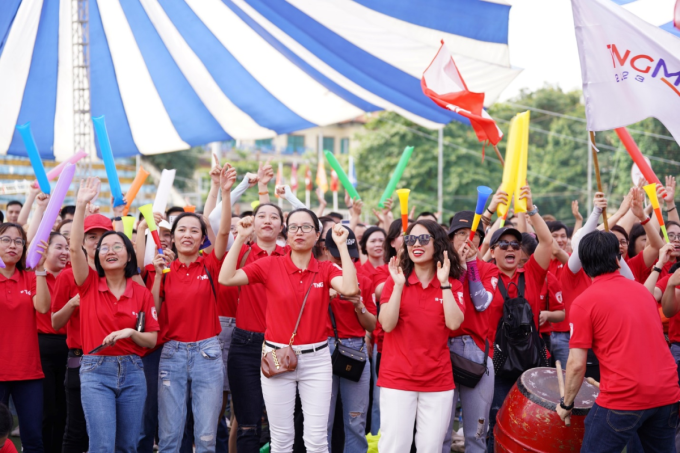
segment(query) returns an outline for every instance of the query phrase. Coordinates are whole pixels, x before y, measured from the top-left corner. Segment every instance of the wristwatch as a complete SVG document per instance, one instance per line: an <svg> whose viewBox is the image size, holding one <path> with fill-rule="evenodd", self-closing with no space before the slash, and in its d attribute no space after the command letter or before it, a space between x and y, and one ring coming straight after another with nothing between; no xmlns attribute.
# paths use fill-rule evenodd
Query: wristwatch
<svg viewBox="0 0 680 453"><path fill-rule="evenodd" d="M367 311L365 306L363 305L362 304L361 309L355 308L355 312L358 314L365 314ZM360 311L357 311L358 310Z"/></svg>
<svg viewBox="0 0 680 453"><path fill-rule="evenodd" d="M533 216L537 214L538 212L538 207L535 205L533 205L533 209L529 211L527 211L527 215L529 216Z"/></svg>
<svg viewBox="0 0 680 453"><path fill-rule="evenodd" d="M564 403L564 397L561 397L560 400L560 406L563 410L567 411L571 411L574 407L574 401L570 406L566 406Z"/></svg>
<svg viewBox="0 0 680 453"><path fill-rule="evenodd" d="M450 289L453 287L450 285L446 286L442 286L439 288L443 290Z"/></svg>
<svg viewBox="0 0 680 453"><path fill-rule="evenodd" d="M36 270L35 273L36 276L46 277L47 276L47 272L45 270L41 271Z"/></svg>
<svg viewBox="0 0 680 453"><path fill-rule="evenodd" d="M660 273L662 272L662 269L656 266L654 266L652 270L657 272Z"/></svg>

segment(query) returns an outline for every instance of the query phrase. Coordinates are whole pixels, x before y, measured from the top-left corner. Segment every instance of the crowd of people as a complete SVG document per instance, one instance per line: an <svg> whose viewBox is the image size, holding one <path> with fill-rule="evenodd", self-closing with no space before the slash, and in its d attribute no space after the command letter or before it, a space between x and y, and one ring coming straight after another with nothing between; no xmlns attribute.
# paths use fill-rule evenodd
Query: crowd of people
<svg viewBox="0 0 680 453"><path fill-rule="evenodd" d="M81 180L74 206L64 206L48 240L37 245L41 258L35 269L26 268L26 256L50 197L33 188L24 203L8 202L0 234L0 416L0 453L12 453L10 398L18 420L23 451L29 453L138 452L222 452L257 453L267 440L272 453L299 451L365 453L369 447L366 434L379 435L379 452L451 452L455 420L460 420L466 452L494 452L495 418L520 374L536 366L566 365L565 395L555 410L566 419L585 376L600 382L600 394L588 414L582 452L676 451L680 371L680 300L675 291L680 284L680 221L674 201L675 181L671 176L656 191L665 205L668 244L639 184L631 189L606 226L599 223L608 204L604 194L597 193L586 222L573 202L574 228L540 213L530 186L520 189L527 211L496 217L498 206L512 201L501 188L494 194L473 232L473 211L459 211L446 222L439 213L412 213L406 226L392 215L392 200L373 211L378 221L372 225L361 223L363 202L346 197L349 219L335 212L325 215L323 198L316 212L305 207L285 185L273 191L294 207L288 213L270 199L271 165L244 176L239 184L233 167L215 164L211 171L211 189L202 212L185 212L181 207L153 213L163 249L145 258L149 226L141 215L131 238L123 234L122 206L113 208L113 219L98 213L99 179ZM257 185L259 204L253 211L236 214L239 197Z"/></svg>

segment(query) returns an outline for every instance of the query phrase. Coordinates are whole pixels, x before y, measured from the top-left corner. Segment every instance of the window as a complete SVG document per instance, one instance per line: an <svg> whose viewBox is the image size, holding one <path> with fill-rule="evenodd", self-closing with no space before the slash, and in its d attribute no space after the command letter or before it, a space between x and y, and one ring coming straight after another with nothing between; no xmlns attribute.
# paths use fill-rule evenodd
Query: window
<svg viewBox="0 0 680 453"><path fill-rule="evenodd" d="M255 145L257 149L271 150L272 148L272 139L270 138L268 139L263 139L255 140Z"/></svg>
<svg viewBox="0 0 680 453"><path fill-rule="evenodd" d="M343 154L349 154L349 138L342 138L340 142L340 153Z"/></svg>
<svg viewBox="0 0 680 453"><path fill-rule="evenodd" d="M333 137L323 137L323 151L328 151L334 154L335 154L335 150L334 145L335 147L335 141Z"/></svg>
<svg viewBox="0 0 680 453"><path fill-rule="evenodd" d="M303 153L305 145L304 142L304 136L298 135L287 135L287 143L288 151L295 152Z"/></svg>

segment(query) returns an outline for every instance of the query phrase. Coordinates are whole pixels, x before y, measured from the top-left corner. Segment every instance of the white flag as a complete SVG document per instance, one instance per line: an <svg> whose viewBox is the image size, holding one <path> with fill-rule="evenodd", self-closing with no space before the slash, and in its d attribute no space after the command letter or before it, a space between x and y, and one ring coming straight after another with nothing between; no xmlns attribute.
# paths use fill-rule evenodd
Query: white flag
<svg viewBox="0 0 680 453"><path fill-rule="evenodd" d="M610 130L629 125L653 116L661 121L680 144L680 39L666 31L648 23L609 0L572 0L577 43L579 50L588 130L596 131Z"/></svg>

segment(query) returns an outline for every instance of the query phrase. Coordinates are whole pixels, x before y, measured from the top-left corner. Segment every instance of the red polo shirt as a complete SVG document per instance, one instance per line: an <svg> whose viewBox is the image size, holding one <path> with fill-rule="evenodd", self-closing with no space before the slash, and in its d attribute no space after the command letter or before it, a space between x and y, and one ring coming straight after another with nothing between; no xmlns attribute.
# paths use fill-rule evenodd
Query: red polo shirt
<svg viewBox="0 0 680 453"><path fill-rule="evenodd" d="M63 270L56 279L55 289L52 297L51 312L56 313L62 309L68 302L72 298L78 294L78 289L73 276L72 268L68 268ZM69 319L66 325L67 337L67 346L72 349L84 349L82 343L81 336L80 307L76 307ZM89 273L97 276L97 272L90 267Z"/></svg>
<svg viewBox="0 0 680 453"><path fill-rule="evenodd" d="M464 321L459 329L450 332L450 337L456 337L465 335L469 335L480 349L484 351L487 337L488 325L487 319L488 315L488 308L483 311L477 311L470 296L469 282L466 275L462 282L466 308ZM496 266L476 258L477 268L479 272L481 281L486 291L493 294L495 290L495 284L491 284L494 278L497 280L498 271ZM493 345L490 341L489 346L490 352L493 348Z"/></svg>
<svg viewBox="0 0 680 453"><path fill-rule="evenodd" d="M636 281L644 285L644 284L651 273L653 265L648 267L645 265L643 252L640 253L627 261L627 263ZM675 262L668 261L663 267L662 270L659 274L659 280L667 275L668 275L670 269Z"/></svg>
<svg viewBox="0 0 680 453"><path fill-rule="evenodd" d="M327 340L326 321L328 313L330 283L333 278L342 276L342 269L329 262L319 262L312 256L307 269L301 270L292 261L289 253L282 256L270 256L259 259L243 268L249 280L249 284L260 283L264 285L267 301L265 339L271 342L288 344L295 327L305 295L310 287L309 294L293 345L303 345L317 343Z"/></svg>
<svg viewBox="0 0 680 453"><path fill-rule="evenodd" d="M388 264L385 264L375 269L375 273L373 275L373 288L374 294L376 289L380 284L385 282L391 278L389 273ZM373 336L374 342L377 346L377 350L380 354L382 352L382 348L384 336L384 331L383 331L379 321L377 321L375 330L373 332ZM381 296L381 300L386 302L388 300ZM380 300L379 302L376 295L376 302L379 307Z"/></svg>
<svg viewBox="0 0 680 453"><path fill-rule="evenodd" d="M526 263L523 268L518 268L512 278L508 277L499 270L498 274L504 283L508 294L509 298L513 298L517 297L517 287L520 274L524 273L525 277L525 284L524 297L528 302L531 307L534 317L535 326L538 328L539 322L539 316L541 309L541 291L546 277L547 271L540 266L532 255ZM488 329L488 336L490 345L494 345L497 328L503 314L504 299L498 287L497 281L498 277L496 277L496 282L491 281L496 285L493 300L489 308ZM493 352L494 348L490 347L490 356L493 357ZM510 285L511 282L515 284Z"/></svg>
<svg viewBox="0 0 680 453"><path fill-rule="evenodd" d="M363 338L366 332L359 322L358 316L351 301L341 299L336 296L331 299L331 306L335 319L339 339L356 338ZM372 282L366 275L358 275L358 281L361 294L361 299L368 312L377 316L377 307L374 300L376 296L371 292L372 286ZM334 333L329 314L327 318L328 337L333 337Z"/></svg>
<svg viewBox="0 0 680 453"><path fill-rule="evenodd" d="M679 313L669 319L668 324L668 336L671 343L680 343L680 313ZM660 289L663 295L667 287L668 282L672 274L664 276L666 277L658 280L656 287ZM680 297L677 287L675 295L676 298ZM660 304L658 304L660 311Z"/></svg>
<svg viewBox="0 0 680 453"><path fill-rule="evenodd" d="M33 297L36 289L36 278L35 273L16 269L10 279L0 275L0 357L2 357L2 366L0 366L0 381L10 381L40 379L44 377L41 363L38 343L36 319Z"/></svg>
<svg viewBox="0 0 680 453"><path fill-rule="evenodd" d="M565 306L563 302L563 289L561 284L557 277L552 272L548 271L541 292L541 310L556 311L565 309ZM538 328L541 334L553 332L553 331L558 332L569 331L568 324L566 326L566 330L560 330L564 328L564 321L557 323L553 323L547 322Z"/></svg>
<svg viewBox="0 0 680 453"><path fill-rule="evenodd" d="M163 274L160 292L163 302L161 308L161 317L165 323L163 327L162 335L165 341L174 340L180 342L196 342L219 335L221 328L217 311L216 297L213 292L213 285L216 292L219 288L218 278L222 262L217 260L214 251L207 255L201 254L196 260L187 266L177 259L172 262L170 272ZM209 277L206 271L210 273Z"/></svg>
<svg viewBox="0 0 680 453"><path fill-rule="evenodd" d="M582 268L575 274L566 266L560 277L560 281L562 289L562 295L564 303L565 313L565 320L561 323L553 324L553 330L560 332L570 332L569 321L569 315L572 303L579 296L592 284L592 280L587 275ZM556 330L555 326L560 326L560 330ZM564 330L564 325L566 325L566 329Z"/></svg>
<svg viewBox="0 0 680 453"><path fill-rule="evenodd" d="M240 292L236 314L236 326L241 329L252 332L264 333L266 329L266 322L267 296L264 284L252 283L239 288L231 287L235 290ZM258 260L269 256L269 254L255 243L250 247L244 244L239 252L237 268L241 268L240 264L246 252L250 250L244 264L246 266ZM271 256L284 256L287 252L289 246L283 247L277 245Z"/></svg>
<svg viewBox="0 0 680 453"><path fill-rule="evenodd" d="M11 439L7 438L3 446L4 447L0 448L0 453L17 453L17 451Z"/></svg>
<svg viewBox="0 0 680 453"><path fill-rule="evenodd" d="M118 300L110 291L105 277L99 277L96 272L90 272L82 285L78 287L81 298L81 329L83 348L85 354L101 345L105 337L113 332L127 328L135 328L138 313L145 312L145 332L156 332L160 330L158 319L152 295L145 287L135 282L131 278L127 278L125 291ZM117 341L114 345L101 350L95 355L110 356L118 356L135 354L142 357L148 349L138 345L130 338Z"/></svg>
<svg viewBox="0 0 680 453"><path fill-rule="evenodd" d="M43 314L36 311L36 318L38 333L45 334L53 334L66 335L66 326L62 327L59 331L55 331L52 326L51 317L51 310L47 313ZM46 280L52 301L55 293L56 278L49 270L47 273Z"/></svg>
<svg viewBox="0 0 680 453"><path fill-rule="evenodd" d="M666 343L658 313L656 301L645 287L614 272L596 277L590 287L574 300L570 311L571 333L570 348L592 349L600 361L600 393L596 401L599 406L614 410L643 410L680 402L680 387L678 383L677 367Z"/></svg>
<svg viewBox="0 0 680 453"><path fill-rule="evenodd" d="M448 341L450 329L446 328L441 286L436 276L425 289L413 271L402 291L398 322L393 331L385 333L384 346L377 386L406 391L429 392L440 392L454 389L453 376ZM449 277L449 282L455 301L465 314L464 292L462 282ZM381 298L383 304L387 304L394 290L394 282L390 277L384 286Z"/></svg>

